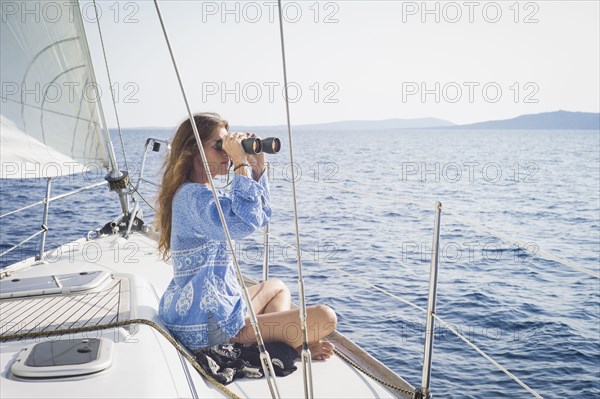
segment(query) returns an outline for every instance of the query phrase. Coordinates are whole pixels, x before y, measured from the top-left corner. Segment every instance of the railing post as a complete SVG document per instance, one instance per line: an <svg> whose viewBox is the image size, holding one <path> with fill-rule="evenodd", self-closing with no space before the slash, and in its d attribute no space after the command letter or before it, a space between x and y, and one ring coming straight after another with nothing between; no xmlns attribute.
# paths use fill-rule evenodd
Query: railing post
<svg viewBox="0 0 600 399"><path fill-rule="evenodd" d="M430 384L432 357L434 334L434 320L433 315L436 311L436 302L438 274L439 241L441 218L442 203L438 201L435 206L436 213L435 214L433 241L431 259L429 286L428 306L425 336L424 357L422 375L422 386L415 391L413 399L427 399L431 398L430 388Z"/></svg>
<svg viewBox="0 0 600 399"><path fill-rule="evenodd" d="M47 186L46 195L44 201L44 210L43 219L41 227L42 231L41 236L39 252L36 257L36 261L42 261L43 263L44 257L45 245L45 241L48 228L47 225L48 221L49 205L50 201L51 183L51 177L47 177Z"/></svg>

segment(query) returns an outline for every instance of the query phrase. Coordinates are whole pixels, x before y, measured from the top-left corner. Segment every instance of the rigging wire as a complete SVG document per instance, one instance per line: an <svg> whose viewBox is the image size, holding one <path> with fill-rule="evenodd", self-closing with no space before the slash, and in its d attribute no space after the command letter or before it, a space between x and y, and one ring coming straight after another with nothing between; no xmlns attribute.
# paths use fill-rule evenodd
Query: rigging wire
<svg viewBox="0 0 600 399"><path fill-rule="evenodd" d="M98 29L101 46L107 75L109 84L109 90L111 94L112 101L116 119L117 126L126 170L130 176L128 163L122 132L119 118L117 109L115 96L113 90L113 86L108 63L104 44L103 37L100 25L100 20L97 8L96 0L93 0L94 9L96 20L96 24Z"/></svg>
<svg viewBox="0 0 600 399"><path fill-rule="evenodd" d="M299 306L300 324L302 335L302 352L301 356L303 368L304 388L305 398L314 398L313 389L311 354L308 345L307 317L304 285L302 269L301 248L298 215L296 187L295 168L291 168L292 195L294 214L295 233L296 237L297 259L299 298ZM289 105L288 86L283 26L282 7L281 0L278 0L278 5L279 25L281 48L284 85L284 94L286 114L286 118L289 146L289 154L290 164L294 166L293 149Z"/></svg>
<svg viewBox="0 0 600 399"><path fill-rule="evenodd" d="M134 185L130 182L129 181L129 185L131 189L130 193L132 194L135 193L139 196L146 205L150 207L155 214L157 213L157 211L142 195L138 189L138 187L132 186Z"/></svg>

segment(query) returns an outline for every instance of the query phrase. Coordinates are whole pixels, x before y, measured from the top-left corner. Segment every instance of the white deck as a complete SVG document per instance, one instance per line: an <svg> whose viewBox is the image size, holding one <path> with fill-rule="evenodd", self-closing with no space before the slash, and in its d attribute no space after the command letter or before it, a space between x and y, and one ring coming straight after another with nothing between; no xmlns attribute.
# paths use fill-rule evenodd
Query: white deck
<svg viewBox="0 0 600 399"><path fill-rule="evenodd" d="M113 280L91 291L62 295L49 295L15 299L0 300L0 334L42 330L46 331L76 325L100 324L130 318L145 318L162 325L157 313L159 297L171 279L171 265L157 259L155 241L144 234L135 233L129 240L115 236L107 236L90 241L80 240L63 247L54 254L52 263L33 265L33 258L12 266L10 279L87 271L106 270L113 273ZM108 370L87 378L46 381L19 381L10 375L10 367L19 351L25 346L48 338L39 338L27 341L11 341L0 344L1 398L7 398L132 397L224 397L223 393L207 383L162 335L149 326L136 325L129 329L121 328L77 334L72 337L104 337L114 341L113 364ZM318 398L388 398L398 396L335 356L328 361L313 361L314 394ZM261 398L271 397L265 380L238 379L227 387L242 397ZM300 361L297 361L298 370L287 377L278 378L278 387L283 398L303 397L303 378Z"/></svg>

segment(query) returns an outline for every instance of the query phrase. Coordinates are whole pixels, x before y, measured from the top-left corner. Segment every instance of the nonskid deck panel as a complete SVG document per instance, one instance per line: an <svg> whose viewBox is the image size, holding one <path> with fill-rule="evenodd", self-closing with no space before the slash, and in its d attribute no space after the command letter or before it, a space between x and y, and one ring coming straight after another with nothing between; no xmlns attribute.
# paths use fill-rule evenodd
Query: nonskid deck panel
<svg viewBox="0 0 600 399"><path fill-rule="evenodd" d="M71 329L112 323L130 319L130 291L128 278L114 277L103 288L81 293L37 296L18 299L8 299L0 300L0 337L16 334L22 334L34 332L53 331L61 329Z"/></svg>

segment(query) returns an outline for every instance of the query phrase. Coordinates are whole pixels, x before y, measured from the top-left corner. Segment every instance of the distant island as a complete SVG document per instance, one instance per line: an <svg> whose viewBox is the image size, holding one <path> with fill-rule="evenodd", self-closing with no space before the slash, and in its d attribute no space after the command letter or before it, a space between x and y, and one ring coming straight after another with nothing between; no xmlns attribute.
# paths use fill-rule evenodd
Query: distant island
<svg viewBox="0 0 600 399"><path fill-rule="evenodd" d="M465 125L456 125L452 128L467 129L477 129L481 130L490 129L513 130L600 130L600 113L572 112L559 110L559 111L535 114L525 115L510 119L482 122Z"/></svg>
<svg viewBox="0 0 600 399"><path fill-rule="evenodd" d="M375 120L371 121L363 120L344 121L314 124L292 125L293 132L314 131L328 132L389 130L410 129L439 129L500 130L600 130L600 113L574 112L560 110L558 111L518 116L512 119L489 121L462 125L458 125L446 120L434 118L397 119ZM288 128L284 125L258 126L250 126L232 125L230 130L239 131L274 132L286 132ZM124 130L132 132L141 131L145 132L156 131L174 130L174 128L158 128L128 128Z"/></svg>
<svg viewBox="0 0 600 399"><path fill-rule="evenodd" d="M402 119L393 119L368 121L362 120L300 125L293 125L293 131L342 131L402 129L433 129L506 130L600 130L600 113L572 112L560 110L559 111L519 116L511 119L491 121L462 125L458 125L446 120L434 118ZM277 126L232 126L237 130L284 131L288 128L282 124Z"/></svg>

